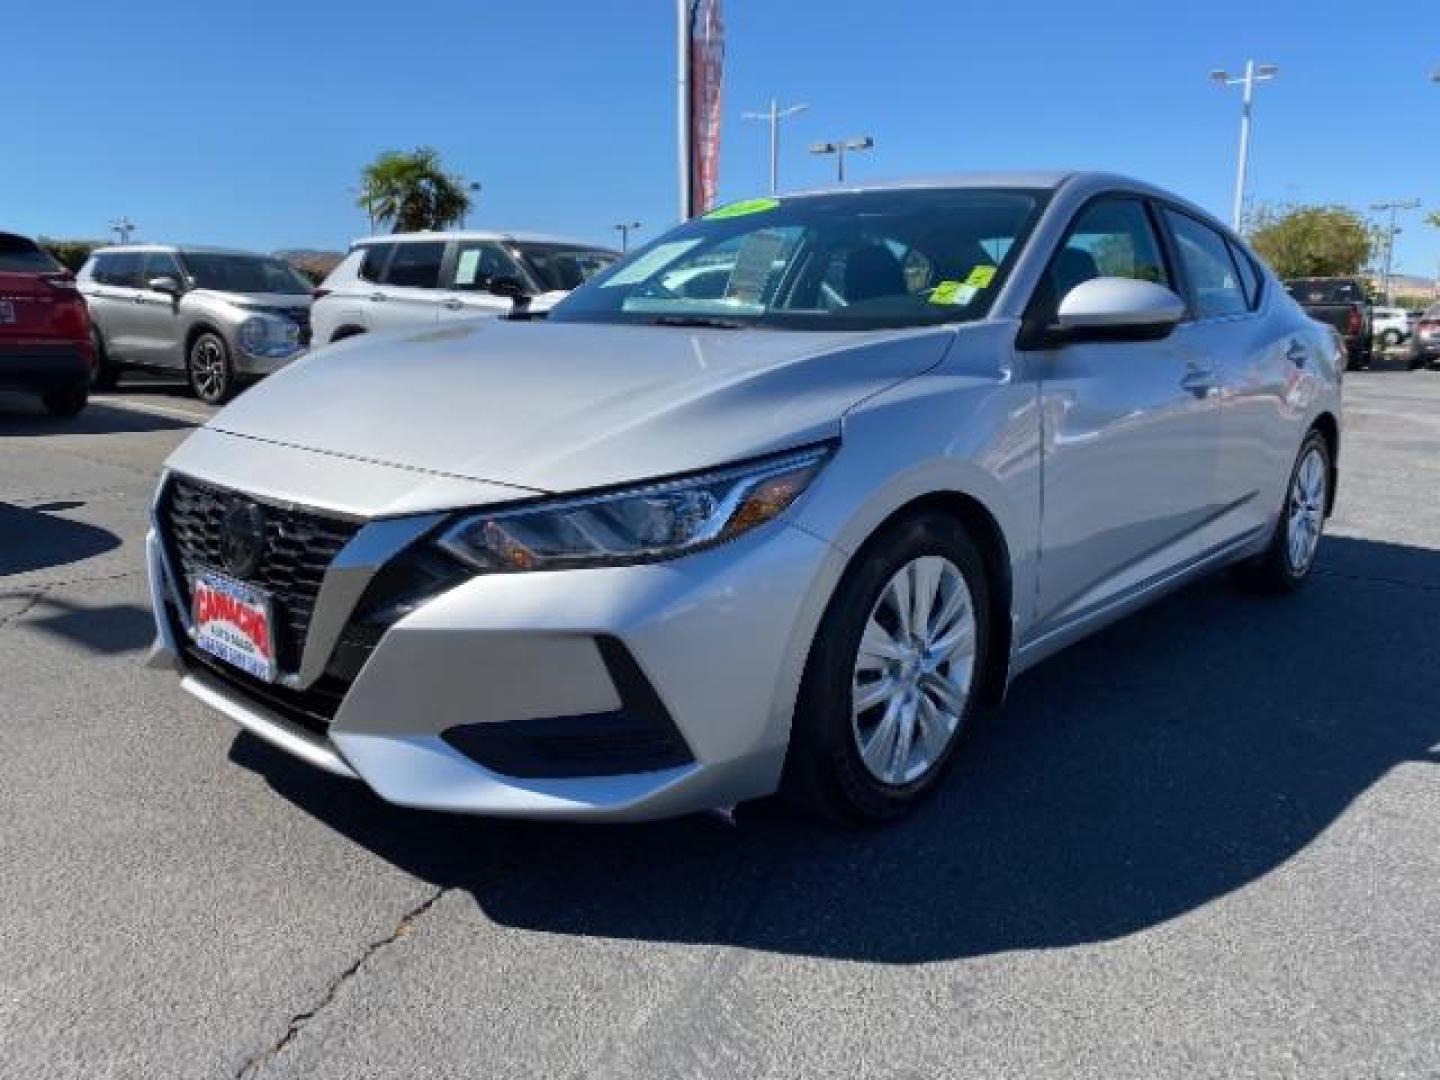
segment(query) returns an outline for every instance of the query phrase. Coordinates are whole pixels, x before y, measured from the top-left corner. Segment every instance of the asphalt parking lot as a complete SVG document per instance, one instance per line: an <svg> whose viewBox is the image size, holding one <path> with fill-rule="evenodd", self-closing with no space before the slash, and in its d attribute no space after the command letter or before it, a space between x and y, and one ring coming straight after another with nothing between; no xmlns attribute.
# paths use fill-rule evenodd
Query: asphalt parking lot
<svg viewBox="0 0 1440 1080"><path fill-rule="evenodd" d="M182 696L172 677L140 666L151 631L141 557L147 503L160 462L207 410L160 383L99 398L78 421L53 422L23 398L0 398L0 1072L38 1077L879 1077L1434 1077L1440 1060L1440 402L1440 374L1389 369L1350 375L1340 503L1311 588L1283 601L1250 598L1221 580L1200 584L1066 652L1016 683L1008 708L981 733L939 797L901 828L860 834L823 830L767 805L742 808L734 825L709 816L652 826L593 828L496 823L391 809L357 785L295 764Z"/></svg>

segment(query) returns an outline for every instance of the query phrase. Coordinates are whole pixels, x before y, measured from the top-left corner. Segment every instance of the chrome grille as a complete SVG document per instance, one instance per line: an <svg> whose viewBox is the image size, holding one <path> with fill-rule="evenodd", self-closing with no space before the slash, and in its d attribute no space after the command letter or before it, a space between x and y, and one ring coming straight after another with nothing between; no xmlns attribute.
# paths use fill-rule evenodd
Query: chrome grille
<svg viewBox="0 0 1440 1080"><path fill-rule="evenodd" d="M358 532L359 524L311 513L266 506L265 511L265 548L260 564L248 581L269 593L273 600L277 659L280 670L293 673L299 668L303 648L324 574L338 552ZM168 481L157 510L162 538L174 564L184 599L188 604L193 577L204 569L226 574L221 556L221 524L227 509L246 495L176 475Z"/></svg>

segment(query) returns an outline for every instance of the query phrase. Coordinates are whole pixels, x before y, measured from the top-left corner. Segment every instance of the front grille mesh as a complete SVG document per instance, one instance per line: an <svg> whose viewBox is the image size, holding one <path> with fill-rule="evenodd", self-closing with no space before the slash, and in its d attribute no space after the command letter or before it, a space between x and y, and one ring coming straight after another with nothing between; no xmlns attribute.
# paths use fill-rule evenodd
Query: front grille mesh
<svg viewBox="0 0 1440 1080"><path fill-rule="evenodd" d="M319 589L328 565L359 528L357 524L305 512L265 506L266 545L260 565L249 581L273 597L277 662L282 671L293 672L298 669ZM187 604L195 575L204 569L226 574L221 555L221 524L228 508L245 495L174 475L162 495L159 511L162 536L171 554Z"/></svg>

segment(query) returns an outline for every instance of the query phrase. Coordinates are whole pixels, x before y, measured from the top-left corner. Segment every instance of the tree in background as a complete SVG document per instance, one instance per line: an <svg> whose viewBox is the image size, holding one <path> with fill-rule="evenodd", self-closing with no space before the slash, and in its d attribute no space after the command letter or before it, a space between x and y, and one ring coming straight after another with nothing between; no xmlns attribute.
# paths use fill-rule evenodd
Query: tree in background
<svg viewBox="0 0 1440 1080"><path fill-rule="evenodd" d="M444 229L461 221L471 207L464 178L444 172L437 150L429 147L421 147L412 152L396 151L382 152L362 171L360 193L356 203L377 222L390 227L392 232L403 232Z"/></svg>
<svg viewBox="0 0 1440 1080"><path fill-rule="evenodd" d="M95 248L103 245L104 241L84 240L65 240L39 236L36 241L37 245L50 254L69 270L76 273Z"/></svg>
<svg viewBox="0 0 1440 1080"><path fill-rule="evenodd" d="M1257 213L1250 237L1251 245L1281 278L1345 276L1359 275L1368 261L1374 246L1373 230L1362 216L1344 206L1266 206Z"/></svg>

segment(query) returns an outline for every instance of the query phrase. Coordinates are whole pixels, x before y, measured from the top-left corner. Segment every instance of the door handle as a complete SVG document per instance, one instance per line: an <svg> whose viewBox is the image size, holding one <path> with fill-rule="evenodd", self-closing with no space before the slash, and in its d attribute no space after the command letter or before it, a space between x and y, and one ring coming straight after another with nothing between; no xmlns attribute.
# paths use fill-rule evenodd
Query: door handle
<svg viewBox="0 0 1440 1080"><path fill-rule="evenodd" d="M1188 368L1186 374L1181 382L1182 389L1202 396L1207 395L1218 387L1218 381L1213 370L1194 366Z"/></svg>
<svg viewBox="0 0 1440 1080"><path fill-rule="evenodd" d="M1303 367L1308 357L1308 350L1300 340L1292 340L1289 345L1286 354L1287 359L1296 367Z"/></svg>
<svg viewBox="0 0 1440 1080"><path fill-rule="evenodd" d="M446 309L452 311L460 310L464 305L461 300L455 298L451 298L444 301L443 306Z"/></svg>
<svg viewBox="0 0 1440 1080"><path fill-rule="evenodd" d="M386 294L379 292L377 292L370 295L369 299L374 302L381 302L387 300Z"/></svg>
<svg viewBox="0 0 1440 1080"><path fill-rule="evenodd" d="M141 294L137 294L132 299L132 303L142 305L146 302L145 297Z"/></svg>

